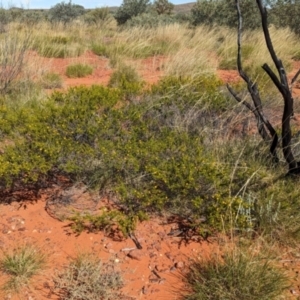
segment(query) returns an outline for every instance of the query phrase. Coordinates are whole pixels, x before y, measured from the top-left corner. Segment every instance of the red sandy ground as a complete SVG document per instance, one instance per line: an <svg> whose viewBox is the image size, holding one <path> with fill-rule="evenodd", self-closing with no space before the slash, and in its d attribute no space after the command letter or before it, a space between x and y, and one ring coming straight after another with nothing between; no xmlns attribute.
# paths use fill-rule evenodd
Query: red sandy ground
<svg viewBox="0 0 300 300"><path fill-rule="evenodd" d="M164 219L153 219L139 224L135 233L143 248L142 250L134 250L135 259L128 256L129 251L123 249L136 247L131 239L119 242L106 237L103 232L95 233L83 233L77 236L66 226L69 222L61 222L49 216L45 209L45 198L52 190L43 191L37 202L29 195L22 203L14 202L8 205L0 204L0 232L0 247L6 249L27 243L35 245L45 251L49 257L48 267L41 275L34 278L31 289L25 289L18 296L8 295L2 299L22 299L31 300L58 299L50 295L47 286L51 284L51 279L56 270L61 270L68 260L81 252L94 252L104 261L113 260L115 265L123 272L125 285L123 289L124 294L129 299L156 300L173 300L180 299L180 294L185 288L180 275L192 257L205 257L219 251L219 245L215 242L197 242L193 241L186 245L185 243L180 244L180 239L167 235L172 228L176 228L176 224L163 225ZM78 85L107 84L113 71L110 67L107 59L99 57L88 51L82 56L77 58L57 59L48 59L39 57L36 53L32 52L30 56L35 63L45 66L45 70L57 72L62 75L64 82L64 88ZM157 82L163 74L161 67L166 58L158 56L134 61L140 75L150 84ZM91 65L95 68L93 74L85 78L75 79L68 78L64 75L67 65L77 62L83 62ZM235 82L239 80L237 72L218 70L218 76L225 82ZM295 89L295 95L300 95L299 89ZM5 281L5 277L0 277L0 283ZM298 288L292 293L298 294ZM300 67L299 63L294 67Z"/></svg>
<svg viewBox="0 0 300 300"><path fill-rule="evenodd" d="M123 272L125 286L122 291L130 299L143 299L147 300L166 299L179 299L178 288L183 286L180 274L191 257L203 257L214 251L214 244L192 242L187 245L179 243L181 239L167 236L173 225L162 225L163 220L156 219L138 224L135 234L144 249L131 252L136 258L129 258L127 249L136 249L135 243L129 238L124 241L115 241L105 236L103 232L95 233L83 233L77 236L67 226L69 222L61 222L51 218L45 210L45 204L44 195L36 202L24 201L22 206L18 203L0 206L1 216L0 229L2 233L0 243L2 249L8 249L13 246L28 243L39 247L49 255L49 265L42 275L35 278L32 282L31 290L22 292L21 299L58 299L54 296L49 296L49 289L44 288L52 285L51 277L57 270L61 270L70 258L81 252L89 252L96 253L104 261L113 260L116 267ZM152 272L154 269L160 278Z"/></svg>

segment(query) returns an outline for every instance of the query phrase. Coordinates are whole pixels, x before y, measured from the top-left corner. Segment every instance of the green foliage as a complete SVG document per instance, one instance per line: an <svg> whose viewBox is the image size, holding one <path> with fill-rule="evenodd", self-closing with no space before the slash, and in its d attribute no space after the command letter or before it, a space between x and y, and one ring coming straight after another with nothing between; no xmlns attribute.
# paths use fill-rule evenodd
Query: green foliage
<svg viewBox="0 0 300 300"><path fill-rule="evenodd" d="M132 97L133 96L138 94L141 90L144 84L144 82L140 80L140 78L135 69L129 66L123 65L121 65L117 70L112 73L109 83L110 88L111 87L117 87L123 91L127 99Z"/></svg>
<svg viewBox="0 0 300 300"><path fill-rule="evenodd" d="M211 26L216 25L221 26L225 26L237 28L237 17L235 5L234 1L226 0L198 0L192 9L191 13L192 15L192 24L195 25L203 24ZM245 0L240 3L241 7L241 11L243 16L243 29L252 29L259 28L261 24L259 12L255 1L249 0Z"/></svg>
<svg viewBox="0 0 300 300"><path fill-rule="evenodd" d="M11 20L15 22L16 21L20 20L22 16L23 12L24 14L24 9L19 7L10 7L12 8L8 8L10 9L8 10L11 17Z"/></svg>
<svg viewBox="0 0 300 300"><path fill-rule="evenodd" d="M221 82L215 76L204 76L192 78L166 78L147 90L141 90L141 85L132 69L120 68L112 80L113 88L100 86L74 88L65 93L54 92L46 101L27 102L26 105L8 106L4 102L0 108L0 135L4 141L11 141L3 146L3 152L0 158L0 182L3 188L9 186L41 183L54 174L61 173L100 190L104 193L108 191L113 195L115 203L121 208L121 212L107 212L97 216L76 216L73 220L76 230L110 228L112 224L117 224L124 233L133 229L138 217L143 217L142 213L160 212L177 213L184 218L189 218L198 232L205 235L217 229L232 228L251 229L255 224L249 215L253 208L253 203L246 201L239 191L254 171L249 168L239 168L232 173L234 162L221 158L213 152L207 141L206 131L215 132L219 130L217 121L219 117L232 102L223 91ZM257 182L256 176L247 185L249 189ZM204 223L199 222L199 218L205 219Z"/></svg>
<svg viewBox="0 0 300 300"><path fill-rule="evenodd" d="M13 87L15 83L19 78L21 73L23 72L26 59L25 53L30 49L32 41L32 35L30 31L25 30L22 34L11 34L10 32L6 32L1 36L0 49L0 94L5 94L9 92Z"/></svg>
<svg viewBox="0 0 300 300"><path fill-rule="evenodd" d="M129 233L134 230L138 221L142 221L148 218L143 212L139 212L135 214L130 216L126 215L120 211L114 210L111 211L103 210L100 215L98 213L97 215L83 214L84 215L77 214L69 218L70 221L72 221L71 227L75 232L80 233L85 230L92 232L96 232L100 230L105 232L108 236L116 234L115 227L121 232L123 237L127 237Z"/></svg>
<svg viewBox="0 0 300 300"><path fill-rule="evenodd" d="M70 299L90 300L103 299L101 300L117 299L121 299L122 297L119 290L123 287L123 281L120 272L115 270L115 267L112 262L104 263L94 254L85 253L77 255L62 272L58 273L54 279L54 293L59 296L59 299L72 300Z"/></svg>
<svg viewBox="0 0 300 300"><path fill-rule="evenodd" d="M46 256L40 249L36 249L31 246L27 245L20 247L4 252L0 260L0 270L10 276L10 278L4 286L4 288L15 293L19 291L23 286L28 285L32 277L42 270L45 265L46 260Z"/></svg>
<svg viewBox="0 0 300 300"><path fill-rule="evenodd" d="M273 3L272 4L269 14L270 14L270 21L278 27L288 27L294 32L298 35L300 35L300 25L298 21L298 17L300 12L300 2L298 1L292 1L280 0Z"/></svg>
<svg viewBox="0 0 300 300"><path fill-rule="evenodd" d="M1 166L0 175L2 187L15 185L15 183L24 184L39 182L48 176L49 172L55 170L72 174L81 170L85 170L87 164L93 156L94 150L92 146L95 141L99 119L97 108L107 109L116 104L121 95L118 90L109 90L100 86L95 86L89 89L85 88L78 88L70 89L67 94L55 92L47 102L42 105L35 102L28 102L25 106L21 105L12 107L3 104L0 109L1 121L1 136L12 142L4 147L4 154L0 156Z"/></svg>
<svg viewBox="0 0 300 300"><path fill-rule="evenodd" d="M66 73L67 77L71 78L75 78L86 77L87 75L91 75L93 73L93 69L91 66L84 64L76 64L72 65L69 65L66 70Z"/></svg>
<svg viewBox="0 0 300 300"><path fill-rule="evenodd" d="M112 15L111 15L108 7L103 7L101 8L96 8L87 13L84 17L85 21L89 24L93 24L94 25L98 28L102 27L103 25L111 19Z"/></svg>
<svg viewBox="0 0 300 300"><path fill-rule="evenodd" d="M173 95L177 98L177 102L181 108L188 107L186 108L195 106L204 107L208 109L215 109L220 112L228 109L232 104L231 99L223 94L221 90L223 84L216 76L212 75L210 76L199 76L195 78L185 77L173 77L173 76L162 79L157 85L152 86L152 92L154 95L157 94L161 96L166 100L166 104L170 102L169 95Z"/></svg>
<svg viewBox="0 0 300 300"><path fill-rule="evenodd" d="M159 15L164 14L171 14L173 9L174 9L174 5L167 0L155 0L153 4L154 8L154 9Z"/></svg>
<svg viewBox="0 0 300 300"><path fill-rule="evenodd" d="M50 17L48 17L51 22L61 22L66 25L68 23L74 20L80 16L84 14L85 10L83 6L75 4L74 4L70 1L67 3L63 1L63 2L58 3L54 6L50 8L48 13Z"/></svg>
<svg viewBox="0 0 300 300"><path fill-rule="evenodd" d="M156 28L160 26L165 26L171 24L178 23L178 19L177 19L173 16L162 14L160 15L155 12L149 12L151 13L146 13L140 14L131 18L131 19L126 22L126 26L133 27L154 28ZM151 46L155 48L155 45Z"/></svg>
<svg viewBox="0 0 300 300"><path fill-rule="evenodd" d="M63 46L55 45L47 45L38 50L38 51L41 56L51 58L60 58L75 57L80 56L83 52L83 48L79 47L74 49Z"/></svg>
<svg viewBox="0 0 300 300"><path fill-rule="evenodd" d="M281 299L288 286L288 281L287 276L274 266L268 259L244 252L240 250L233 250L222 255L222 257L212 257L208 260L196 261L190 266L190 270L186 277L186 280L192 291L190 294L184 296L183 299L190 300L221 300L225 299L232 300L240 299L247 300L258 300Z"/></svg>
<svg viewBox="0 0 300 300"><path fill-rule="evenodd" d="M21 16L19 21L24 24L25 24L29 26L35 26L40 22L46 18L44 16L42 12L37 12L26 10Z"/></svg>
<svg viewBox="0 0 300 300"><path fill-rule="evenodd" d="M94 51L92 52L99 56L103 56L109 58L110 54L109 50L106 45L102 44L94 44L96 43L92 44L91 50Z"/></svg>
<svg viewBox="0 0 300 300"><path fill-rule="evenodd" d="M6 25L11 21L11 17L9 13L6 9L2 8L0 8L0 34L4 32L5 32Z"/></svg>
<svg viewBox="0 0 300 300"><path fill-rule="evenodd" d="M299 61L300 61L300 51L296 51L298 52L295 52L292 58L294 59L292 60Z"/></svg>
<svg viewBox="0 0 300 300"><path fill-rule="evenodd" d="M236 70L237 68L237 47L224 47L224 50L222 47L218 50L218 54L221 59L219 64L219 68L221 69L228 70ZM242 46L241 53L242 61L245 62L244 65L245 68L253 67L254 63L251 59L251 54L254 52L255 48L253 45L246 44Z"/></svg>
<svg viewBox="0 0 300 300"><path fill-rule="evenodd" d="M40 55L44 57L55 58L60 58L75 57L79 56L84 52L84 48L80 45L68 37L59 35L57 36L44 36L36 39L34 43L33 47Z"/></svg>
<svg viewBox="0 0 300 300"><path fill-rule="evenodd" d="M149 8L150 0L123 0L123 2L119 8L114 16L119 26L124 24L133 17L143 13L147 11L148 6Z"/></svg>
<svg viewBox="0 0 300 300"><path fill-rule="evenodd" d="M60 75L59 74L50 72L51 73L47 73L43 76L41 81L42 85L43 88L48 89L61 88L62 86L62 79Z"/></svg>

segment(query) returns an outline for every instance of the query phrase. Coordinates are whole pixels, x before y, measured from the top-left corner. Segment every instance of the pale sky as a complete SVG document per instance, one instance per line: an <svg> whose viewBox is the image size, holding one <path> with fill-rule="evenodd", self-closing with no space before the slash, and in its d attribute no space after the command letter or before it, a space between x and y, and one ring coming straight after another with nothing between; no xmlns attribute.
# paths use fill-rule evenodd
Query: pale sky
<svg viewBox="0 0 300 300"><path fill-rule="evenodd" d="M0 7L8 8L9 7L20 7L33 9L36 8L49 8L53 6L58 3L63 2L60 0L7 0L0 0ZM85 7L86 8L92 8L110 6L120 6L123 1L121 0L73 0L72 3L81 5ZM171 3L176 4L181 4L185 3L196 2L196 0L170 0ZM68 3L68 0L63 1Z"/></svg>

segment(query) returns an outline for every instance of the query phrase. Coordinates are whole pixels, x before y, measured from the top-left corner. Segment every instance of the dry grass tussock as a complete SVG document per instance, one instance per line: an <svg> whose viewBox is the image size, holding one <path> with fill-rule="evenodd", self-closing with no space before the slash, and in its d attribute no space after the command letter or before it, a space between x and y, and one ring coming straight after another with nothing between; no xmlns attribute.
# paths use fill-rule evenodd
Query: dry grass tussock
<svg viewBox="0 0 300 300"><path fill-rule="evenodd" d="M115 67L131 59L144 58L159 55L168 57L167 62L164 66L164 70L167 75L185 75L194 76L207 73L215 73L217 68L236 69L236 30L225 28L200 26L195 28L191 28L183 24L174 24L152 28L134 27L120 30L116 28L114 23L111 21L100 29L95 28L84 23L76 23L65 26L58 24L54 26L48 23L40 23L30 29L32 44L32 49L37 51L41 56L54 57L73 57L80 56L85 50L90 50L95 43L103 48L105 54L111 61L111 66ZM265 62L272 66L270 56L266 48L262 31L252 31L243 33L243 61L245 69L255 78L263 78L264 83L267 79L260 66ZM299 50L299 40L287 29L278 29L271 27L271 36L278 55L285 63L289 70L291 57ZM21 36L27 28L20 28L20 24L12 23L8 29L9 36ZM1 35L0 39L2 43L7 43ZM30 71L35 66L30 66ZM23 40L19 38L21 44Z"/></svg>

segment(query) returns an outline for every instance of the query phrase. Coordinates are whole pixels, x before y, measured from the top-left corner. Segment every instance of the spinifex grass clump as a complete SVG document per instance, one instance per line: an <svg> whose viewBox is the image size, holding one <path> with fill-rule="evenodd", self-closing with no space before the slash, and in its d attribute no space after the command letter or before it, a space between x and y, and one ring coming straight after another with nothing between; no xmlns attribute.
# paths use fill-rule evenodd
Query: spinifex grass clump
<svg viewBox="0 0 300 300"><path fill-rule="evenodd" d="M125 96L127 99L139 93L144 85L144 83L140 78L140 77L134 68L124 65L120 65L117 70L112 73L109 83L110 88L111 87L117 87L124 92Z"/></svg>
<svg viewBox="0 0 300 300"><path fill-rule="evenodd" d="M90 65L82 64L76 64L72 65L69 65L67 68L66 73L67 77L72 78L76 78L87 77L85 76L90 75L93 73L93 69Z"/></svg>
<svg viewBox="0 0 300 300"><path fill-rule="evenodd" d="M2 256L0 259L0 270L9 276L9 279L4 286L4 289L8 290L12 292L18 292L23 287L29 284L32 277L41 271L45 267L46 259L46 255L39 249L34 248L33 246L26 245L21 247L13 249L12 250L3 252Z"/></svg>
<svg viewBox="0 0 300 300"><path fill-rule="evenodd" d="M42 77L41 83L43 88L48 89L61 88L63 83L62 80L61 76L59 74L51 72L47 73Z"/></svg>
<svg viewBox="0 0 300 300"><path fill-rule="evenodd" d="M96 255L84 253L86 254L80 254L72 260L67 267L55 276L54 281L54 293L60 297L59 299L71 300L75 299L86 300L96 300L101 299L105 300L114 299L121 299L121 295L120 290L123 285L122 277L119 271L115 270L116 265L112 263L103 263Z"/></svg>
<svg viewBox="0 0 300 300"><path fill-rule="evenodd" d="M186 277L186 281L191 291L186 295L182 297L186 300L221 300L225 299L230 300L259 300L282 299L284 293L289 286L287 276L280 270L273 265L268 259L239 250L233 250L224 254L220 257L216 256L212 257L208 260L197 260L192 263Z"/></svg>
<svg viewBox="0 0 300 300"><path fill-rule="evenodd" d="M33 45L33 49L37 51L41 56L51 58L57 58L76 57L81 55L84 51L84 47L77 42L70 38L66 36L55 35L53 36L37 36Z"/></svg>

